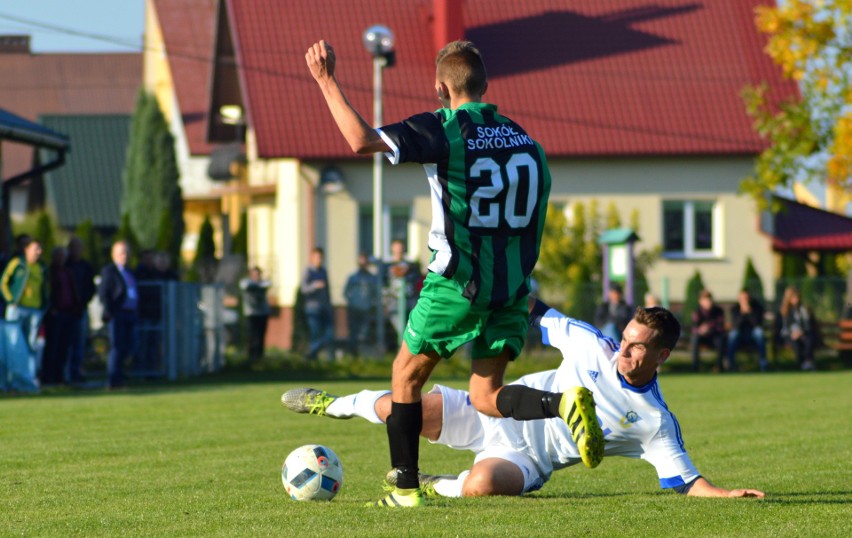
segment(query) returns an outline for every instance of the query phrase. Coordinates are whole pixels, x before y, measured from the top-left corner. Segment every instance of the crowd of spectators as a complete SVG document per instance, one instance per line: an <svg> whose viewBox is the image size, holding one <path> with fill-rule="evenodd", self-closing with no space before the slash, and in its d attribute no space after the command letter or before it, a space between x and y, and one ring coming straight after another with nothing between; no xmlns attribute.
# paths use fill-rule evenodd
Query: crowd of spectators
<svg viewBox="0 0 852 538"><path fill-rule="evenodd" d="M119 389L125 385L124 362L132 353L135 369L151 372L159 368L161 336L158 331L143 331L138 339L138 325L160 322L161 298L158 288L139 283L177 279L166 253L143 250L136 271L129 266L130 250L126 242L118 240L111 248L111 262L100 271L99 286L95 268L83 256L84 244L74 236L65 247L51 249L49 266L42 261L43 250L40 242L26 235L16 237L16 252L3 263L0 278L0 295L2 299L2 351L0 388L34 393L42 387L64 384L79 385L87 382L83 366L90 326L88 314L90 302L97 296L102 307L102 317L109 334L110 352L107 364L108 388Z"/></svg>
<svg viewBox="0 0 852 538"><path fill-rule="evenodd" d="M73 237L66 246L52 249L49 267L42 262L42 244L26 235L16 238L16 252L0 266L0 310L3 314L3 387L21 391L37 391L40 386L86 383L83 361L89 332L88 306L96 294L101 304L103 321L109 335L110 351L107 363L108 387L121 390L125 383L124 364L131 355L136 372L156 373L161 366L162 333L155 329L161 321L163 301L159 288L145 284L178 279L165 252L141 251L136 268L129 267L130 251L127 242L119 241L112 246L110 263L101 269L98 287L95 268L83 257L83 242ZM355 270L347 279L344 290L347 318L347 340L340 344L334 338L334 318L323 248L313 248L301 284L309 343L307 358L314 361L325 350L332 361L341 348L356 357L365 345L375 344L377 309L381 304L389 343L396 341L418 296L424 277L417 262L406 259L404 242L396 240L391 245L391 258L380 265L363 253L358 256ZM768 368L766 352L769 338L792 349L801 370L815 369L814 353L819 337L815 315L803 302L799 290L790 286L785 292L769 335L765 334L765 306L743 289L727 312L716 302L708 289L700 291L698 305L685 325L690 327L689 350L693 371L702 371L701 351L708 348L714 352L714 371L737 371L736 353L748 347L757 353L761 372ZM270 307L267 297L271 284L255 265L239 283L247 331L247 352L250 363L263 358ZM625 301L623 290L617 283L611 283L605 300L597 307L593 323L605 334L618 342L634 308ZM658 298L648 293L643 299L646 306L659 305Z"/></svg>

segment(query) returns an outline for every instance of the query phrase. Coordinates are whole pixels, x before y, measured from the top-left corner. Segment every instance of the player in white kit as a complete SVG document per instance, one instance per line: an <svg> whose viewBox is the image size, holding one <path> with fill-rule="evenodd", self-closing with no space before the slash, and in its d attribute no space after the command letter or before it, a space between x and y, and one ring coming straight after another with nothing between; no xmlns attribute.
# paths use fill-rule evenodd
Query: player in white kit
<svg viewBox="0 0 852 538"><path fill-rule="evenodd" d="M680 334L680 325L669 311L660 307L637 308L634 318L624 331L620 346L589 324L567 317L538 301L531 309L531 320L541 327L544 342L558 348L564 358L558 369L524 376L514 383L552 392L565 392L581 386L593 391L597 415L606 438L605 457L622 456L646 460L655 467L661 487L696 496L763 497L763 492L751 489L728 490L714 486L697 472L685 450L678 421L664 402L657 380L657 367L667 359ZM465 391L437 385L423 399L423 436L436 443L476 453L473 467L457 476L420 475L423 493L447 496L518 495L541 488L555 470L580 463L580 457L567 425L559 418L534 421L517 421L489 417L476 412ZM380 424L390 412L390 399L386 391L366 391L342 397L335 397L314 389L294 389L282 395L282 403L293 411L342 418L358 416ZM393 471L387 476L392 485L395 478Z"/></svg>

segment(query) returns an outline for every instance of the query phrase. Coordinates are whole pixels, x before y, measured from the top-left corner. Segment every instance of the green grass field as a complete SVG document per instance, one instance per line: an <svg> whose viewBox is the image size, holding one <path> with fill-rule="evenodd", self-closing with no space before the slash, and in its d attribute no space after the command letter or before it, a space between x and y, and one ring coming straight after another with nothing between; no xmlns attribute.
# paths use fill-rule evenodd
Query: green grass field
<svg viewBox="0 0 852 538"><path fill-rule="evenodd" d="M852 372L715 375L663 375L661 383L667 402L682 424L686 445L698 469L713 482L724 487L751 487L767 491L766 499L694 499L659 490L654 469L642 461L610 458L594 471L576 467L557 472L543 490L523 498L439 499L420 510L388 511L364 509L363 503L379 498L388 460L384 429L359 419L341 421L289 413L277 403L282 390L311 383L338 393L388 386L388 380L282 382L280 373L261 373L236 380L210 379L190 384L134 388L122 393L58 391L35 397L0 397L0 535L51 536L530 536L852 536L852 389ZM280 467L289 450L306 443L322 443L336 450L345 467L345 485L332 503L299 503L289 500L280 481ZM426 473L456 473L470 466L472 454L422 443L421 467ZM465 381L442 381L461 386Z"/></svg>

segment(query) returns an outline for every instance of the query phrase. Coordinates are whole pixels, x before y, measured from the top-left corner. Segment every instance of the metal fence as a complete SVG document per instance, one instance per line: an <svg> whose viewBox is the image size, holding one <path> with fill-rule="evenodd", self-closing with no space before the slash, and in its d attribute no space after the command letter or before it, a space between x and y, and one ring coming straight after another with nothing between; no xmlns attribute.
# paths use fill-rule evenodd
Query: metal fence
<svg viewBox="0 0 852 538"><path fill-rule="evenodd" d="M171 281L138 282L139 294L139 318L136 328L136 339L131 362L126 371L131 378L166 378L170 380L192 377L216 371L224 367L224 342L225 328L223 320L223 286L219 284L206 285ZM89 341L90 362L89 367L104 367L109 350L108 331L98 322L101 318L101 308L96 299L90 306L91 334Z"/></svg>

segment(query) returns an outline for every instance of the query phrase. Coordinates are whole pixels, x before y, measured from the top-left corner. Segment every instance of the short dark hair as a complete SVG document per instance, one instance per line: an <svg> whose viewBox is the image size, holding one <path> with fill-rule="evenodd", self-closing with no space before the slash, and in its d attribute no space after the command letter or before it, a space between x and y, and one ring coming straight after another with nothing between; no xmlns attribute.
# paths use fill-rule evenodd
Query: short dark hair
<svg viewBox="0 0 852 538"><path fill-rule="evenodd" d="M487 75L481 53L471 41L453 41L444 46L438 53L436 57L436 75L438 80L449 85L454 92L472 96L483 95L487 86Z"/></svg>
<svg viewBox="0 0 852 538"><path fill-rule="evenodd" d="M659 347L673 350L681 334L681 325L675 316L667 309L660 307L643 307L641 306L636 308L633 319L637 322L650 328L656 331L654 344Z"/></svg>
<svg viewBox="0 0 852 538"><path fill-rule="evenodd" d="M324 251L323 247L317 246L312 249L312 252L322 254L320 255L324 255Z"/></svg>

